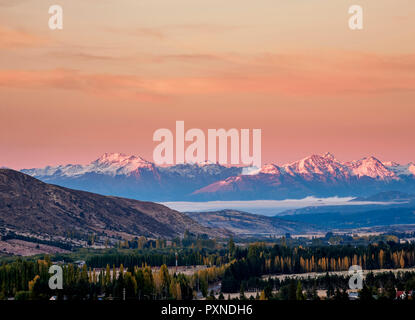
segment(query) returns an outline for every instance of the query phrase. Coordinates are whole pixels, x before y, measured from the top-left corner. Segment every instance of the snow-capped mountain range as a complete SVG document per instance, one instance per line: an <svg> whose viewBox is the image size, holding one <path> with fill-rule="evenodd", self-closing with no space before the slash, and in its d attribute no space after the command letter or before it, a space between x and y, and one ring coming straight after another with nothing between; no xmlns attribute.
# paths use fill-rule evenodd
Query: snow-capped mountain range
<svg viewBox="0 0 415 320"><path fill-rule="evenodd" d="M215 163L183 164L165 167L161 167L138 156L115 153L107 153L87 165L63 165L34 169L25 169L21 171L45 182L98 193L152 201L207 200L243 200L300 198L308 196L363 196L382 191L415 191L415 163L403 165L393 162L382 162L373 156L350 162L340 162L330 152L323 155L313 155L292 163L283 165L269 164L260 168L223 166Z"/></svg>
<svg viewBox="0 0 415 320"><path fill-rule="evenodd" d="M143 159L143 158L136 156L128 156L124 154L114 153L106 153L94 161L86 165L61 165L52 167L48 166L44 168L24 170L21 171L29 173L33 176L58 176L75 177L89 173L93 173L113 176L130 174L135 171L142 169L153 171L154 167L154 164Z"/></svg>

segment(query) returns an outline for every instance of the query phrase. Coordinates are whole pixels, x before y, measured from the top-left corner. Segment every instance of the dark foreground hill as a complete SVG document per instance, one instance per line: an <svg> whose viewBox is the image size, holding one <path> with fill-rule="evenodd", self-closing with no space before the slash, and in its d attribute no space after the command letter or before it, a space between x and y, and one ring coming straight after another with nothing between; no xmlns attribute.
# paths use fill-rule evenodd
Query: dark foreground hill
<svg viewBox="0 0 415 320"><path fill-rule="evenodd" d="M154 203L100 195L87 192L74 190L44 183L30 176L8 169L0 169L0 226L4 229L8 228L15 231L31 234L64 236L70 233L86 234L91 233L104 234L113 238L125 238L129 236L138 236L170 238L181 235L187 230L195 234L207 234L211 236L221 236L218 232L202 226L185 215L159 204Z"/></svg>

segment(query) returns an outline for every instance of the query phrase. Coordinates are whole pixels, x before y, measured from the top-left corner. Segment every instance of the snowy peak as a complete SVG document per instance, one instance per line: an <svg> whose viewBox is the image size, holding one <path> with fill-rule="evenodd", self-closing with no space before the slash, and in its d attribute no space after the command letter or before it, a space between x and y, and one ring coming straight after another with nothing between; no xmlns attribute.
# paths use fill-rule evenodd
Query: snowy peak
<svg viewBox="0 0 415 320"><path fill-rule="evenodd" d="M328 179L334 180L343 179L347 179L353 176L360 178L365 177L381 180L398 180L400 175L415 175L415 165L402 166L395 162L383 162L372 156L361 159L343 163L337 160L334 155L329 152L323 155L313 155L296 162L282 166L282 167L286 173L292 176L299 175L309 180L315 178L315 176L324 176Z"/></svg>
<svg viewBox="0 0 415 320"><path fill-rule="evenodd" d="M120 153L105 153L104 155L86 165L73 165L69 164L67 165L49 166L39 169L26 169L21 171L33 176L40 177L60 176L61 177L75 177L90 173L103 174L112 176L121 175L127 175L142 170L154 170L154 166L152 163L145 160L140 157L134 156L130 156Z"/></svg>
<svg viewBox="0 0 415 320"><path fill-rule="evenodd" d="M346 178L350 175L346 167L335 159L335 157L331 153L327 153L323 155L313 155L305 158L299 161L289 164L283 166L285 172L292 176L299 175L303 177L308 180L312 179L316 176L325 176L331 179Z"/></svg>
<svg viewBox="0 0 415 320"><path fill-rule="evenodd" d="M171 178L178 177L185 177L191 179L202 180L207 177L219 177L219 179L241 174L246 167L238 167L224 166L220 164L207 161L201 163L186 163L163 167L157 167L159 172Z"/></svg>
<svg viewBox="0 0 415 320"><path fill-rule="evenodd" d="M146 166L152 163L140 157L132 155L130 156L126 155L122 153L106 153L100 157L92 163L103 164L114 164L125 165L129 164L142 165Z"/></svg>
<svg viewBox="0 0 415 320"><path fill-rule="evenodd" d="M384 164L375 157L371 156L372 157L364 158L361 160L349 162L349 166L352 172L352 174L360 178L365 176L376 179L384 180L397 179L397 177L395 173L387 168Z"/></svg>
<svg viewBox="0 0 415 320"><path fill-rule="evenodd" d="M154 166L151 162L147 161L140 157L134 155L130 156L120 153L106 153L88 165L88 169L92 172L100 173L104 173L112 175L127 174L141 169L145 169L152 170Z"/></svg>
<svg viewBox="0 0 415 320"><path fill-rule="evenodd" d="M386 161L388 162L383 162L383 165L391 171L392 171L398 176L415 176L415 166L413 163L405 164L407 165L402 165L392 161Z"/></svg>
<svg viewBox="0 0 415 320"><path fill-rule="evenodd" d="M24 173L35 177L42 177L63 176L68 176L77 175L84 170L82 165L75 165L67 164L69 165L48 166L41 168L26 169L20 170Z"/></svg>
<svg viewBox="0 0 415 320"><path fill-rule="evenodd" d="M381 163L386 167L395 168L400 166L401 165L393 161L385 161Z"/></svg>
<svg viewBox="0 0 415 320"><path fill-rule="evenodd" d="M331 196L355 196L361 194L365 194L370 190L386 190L392 186L398 190L411 188L415 188L415 179L406 178L396 173L398 168L404 168L406 172L412 172L412 177L415 177L415 164L404 166L392 162L383 163L373 156L349 162L340 162L330 152L322 155L314 154L298 161L280 166L273 164L264 165L260 170L244 170L241 175L227 178L213 183L191 193L204 200L223 199L239 200L246 199L287 199L291 197L320 196L324 197Z"/></svg>
<svg viewBox="0 0 415 320"><path fill-rule="evenodd" d="M329 152L327 152L322 156L325 158L329 160L334 161L336 160L333 154Z"/></svg>
<svg viewBox="0 0 415 320"><path fill-rule="evenodd" d="M277 165L273 164L269 164L264 166L259 170L257 170L257 173L270 174L276 175L280 175L281 174L281 170L280 169Z"/></svg>
<svg viewBox="0 0 415 320"><path fill-rule="evenodd" d="M159 177L159 174L167 175L171 178L180 176L198 180L207 176L225 179L232 176L247 175L253 176L262 174L278 176L288 176L309 181L315 180L322 181L346 181L353 177L361 178L366 177L378 180L395 180L402 176L415 176L415 164L401 165L392 161L382 162L373 156L349 162L339 162L332 153L328 152L320 155L316 154L304 158L298 161L280 166L273 164L267 164L261 168L224 166L207 161L202 163L188 163L165 167L160 167L138 156L119 153L106 153L90 163L85 165L69 165L49 166L38 169L26 169L21 171L36 177L76 177L91 173L113 176L122 175L128 176L133 175L137 177L147 172Z"/></svg>
<svg viewBox="0 0 415 320"><path fill-rule="evenodd" d="M285 165L267 164L260 168L252 167L224 166L217 163L187 163L168 166L158 166L138 156L119 153L107 153L86 165L63 165L38 169L30 169L22 171L43 181L75 189L123 197L159 201L186 201L190 199L199 201L220 200L255 200L300 198L310 196L355 196L366 195L371 189L375 193L393 187L394 190L415 193L415 164L401 165L392 161L382 162L373 156L349 162L340 162L332 153L315 154Z"/></svg>

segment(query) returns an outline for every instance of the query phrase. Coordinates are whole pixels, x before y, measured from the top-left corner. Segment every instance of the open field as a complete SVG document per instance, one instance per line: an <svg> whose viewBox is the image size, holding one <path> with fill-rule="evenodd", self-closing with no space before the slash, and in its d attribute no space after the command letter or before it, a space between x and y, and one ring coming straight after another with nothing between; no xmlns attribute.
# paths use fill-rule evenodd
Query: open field
<svg viewBox="0 0 415 320"><path fill-rule="evenodd" d="M269 278L281 280L290 279L299 279L316 278L325 276L327 274L331 276L332 275L345 276L349 275L349 271L336 271L334 272L316 272L296 274L269 275L263 275L261 279L267 279ZM391 272L395 274L400 272L404 273L405 272L415 272L415 267L411 268L397 269L385 269L367 270L363 270L363 275L365 276L370 273L374 274Z"/></svg>
<svg viewBox="0 0 415 320"><path fill-rule="evenodd" d="M48 254L63 253L68 253L69 251L56 247L48 245L35 243L16 239L10 239L12 240L0 241L0 251L4 254L11 255L26 256L30 256L44 253Z"/></svg>

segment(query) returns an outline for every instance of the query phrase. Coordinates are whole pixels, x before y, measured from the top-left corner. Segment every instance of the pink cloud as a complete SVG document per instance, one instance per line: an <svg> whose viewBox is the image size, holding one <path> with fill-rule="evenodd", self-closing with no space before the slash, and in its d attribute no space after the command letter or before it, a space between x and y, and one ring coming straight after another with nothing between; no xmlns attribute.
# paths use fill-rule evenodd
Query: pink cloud
<svg viewBox="0 0 415 320"><path fill-rule="evenodd" d="M110 96L136 100L156 100L165 99L162 95L155 92L147 91L146 87L142 81L136 77L125 75L97 74L86 74L75 70L63 69L58 69L54 70L32 71L16 71L12 70L4 71L0 71L0 87L20 88L31 89L58 89L80 91L86 93L104 97Z"/></svg>
<svg viewBox="0 0 415 320"><path fill-rule="evenodd" d="M42 46L48 42L47 38L39 35L35 35L23 30L19 30L8 28L0 25L0 48L5 49L12 48L31 47Z"/></svg>
<svg viewBox="0 0 415 320"><path fill-rule="evenodd" d="M0 71L0 86L5 87L43 89L56 89L73 90L104 97L113 96L127 99L151 101L186 95L225 94L246 93L293 96L297 95L312 96L362 94L369 94L387 92L408 92L415 91L415 78L411 71L415 65L415 56L409 56L404 59L359 54L351 56L346 55L328 58L323 62L322 57L270 56L247 58L223 56L223 62L227 59L231 63L216 67L208 74L203 74L199 76L187 75L183 72L184 76L161 76L155 77L105 73L87 73L69 69L59 69L35 71L22 71L8 70ZM199 64L199 59L216 59L216 56L178 56L177 59L189 59Z"/></svg>

